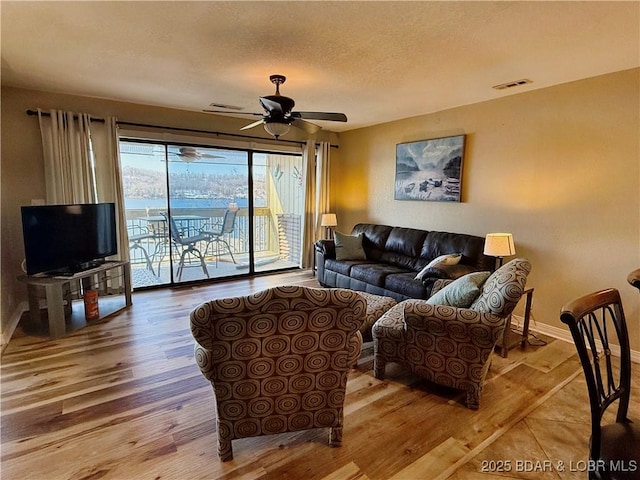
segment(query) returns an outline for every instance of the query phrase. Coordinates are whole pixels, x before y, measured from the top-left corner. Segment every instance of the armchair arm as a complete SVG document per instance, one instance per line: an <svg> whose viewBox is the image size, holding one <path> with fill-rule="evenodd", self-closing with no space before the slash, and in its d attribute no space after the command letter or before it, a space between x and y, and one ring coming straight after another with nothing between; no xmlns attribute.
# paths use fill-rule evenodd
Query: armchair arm
<svg viewBox="0 0 640 480"><path fill-rule="evenodd" d="M431 305L422 300L413 299L402 302L407 333L411 332L415 336L422 332L433 339L440 338L448 338L457 345L466 342L483 351L484 362L493 349L505 325L505 318L494 314L484 313L469 309L440 305ZM462 352L452 352L452 356L459 357Z"/></svg>
<svg viewBox="0 0 640 480"><path fill-rule="evenodd" d="M466 403L469 408L476 409L479 405L481 390L490 364L489 360L498 339L505 327L505 318L492 314L440 305L431 305L422 300L406 300L397 306L404 305L405 336L405 357L414 372L437 383L466 391L467 396Z"/></svg>

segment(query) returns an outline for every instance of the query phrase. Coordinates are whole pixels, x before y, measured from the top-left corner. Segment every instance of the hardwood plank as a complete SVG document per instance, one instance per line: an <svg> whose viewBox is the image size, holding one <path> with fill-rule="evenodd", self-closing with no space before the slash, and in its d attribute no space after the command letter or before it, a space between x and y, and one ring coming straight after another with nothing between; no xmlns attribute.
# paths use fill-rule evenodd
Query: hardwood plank
<svg viewBox="0 0 640 480"><path fill-rule="evenodd" d="M324 477L323 480L367 480L368 478L360 469L355 463L351 462L346 465L336 470L330 474Z"/></svg>
<svg viewBox="0 0 640 480"><path fill-rule="evenodd" d="M394 475L390 480L401 480L409 478L421 478L428 472L440 472L445 471L466 455L469 451L466 445L451 437L446 440L412 463ZM431 476L429 478L437 478Z"/></svg>
<svg viewBox="0 0 640 480"><path fill-rule="evenodd" d="M274 275L134 293L132 307L104 322L89 326L57 341L18 332L5 349L0 368L1 388L1 466L3 479L118 479L129 478L198 479L277 478L332 479L447 478L454 479L497 478L477 470L484 458L560 459L577 454L585 441L585 418L586 392L573 346L550 338L546 346L512 349L506 359L494 354L479 410L473 412L464 406L464 394L417 379L401 366L389 364L385 380L375 380L372 370L372 343L366 344L357 366L350 372L344 412L345 425L342 448L329 448L327 429L234 440L234 461L222 463L217 458L214 394L209 382L201 375L193 357L193 341L189 328L189 313L197 304L215 298L242 295L272 286L288 284L319 286L308 270ZM572 431L578 439L569 445L561 431ZM640 400L632 399L632 411L640 409ZM533 439L540 449L527 448ZM500 478L523 478L511 473Z"/></svg>

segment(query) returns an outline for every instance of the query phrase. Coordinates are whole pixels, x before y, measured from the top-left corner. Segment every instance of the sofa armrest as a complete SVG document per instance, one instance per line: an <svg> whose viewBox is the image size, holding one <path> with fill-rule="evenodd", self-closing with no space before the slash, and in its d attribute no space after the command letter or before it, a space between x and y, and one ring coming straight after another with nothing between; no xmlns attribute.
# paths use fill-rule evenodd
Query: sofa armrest
<svg viewBox="0 0 640 480"><path fill-rule="evenodd" d="M333 240L322 239L315 242L315 250L316 254L321 254L325 260L330 258L335 259L336 257L335 248L335 244Z"/></svg>
<svg viewBox="0 0 640 480"><path fill-rule="evenodd" d="M329 259L336 259L335 244L333 240L319 240L314 244L315 266L316 266L317 278L319 282L322 286L327 286L327 283L324 278L325 276L325 261Z"/></svg>

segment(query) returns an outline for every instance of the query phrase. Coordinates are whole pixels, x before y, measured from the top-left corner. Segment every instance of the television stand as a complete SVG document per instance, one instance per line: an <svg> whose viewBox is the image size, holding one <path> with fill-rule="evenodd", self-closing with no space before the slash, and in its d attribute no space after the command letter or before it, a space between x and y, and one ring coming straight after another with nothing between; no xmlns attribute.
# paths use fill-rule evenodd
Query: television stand
<svg viewBox="0 0 640 480"><path fill-rule="evenodd" d="M41 293L43 288L46 305L46 314L49 336L54 339L63 336L68 332L102 320L131 305L131 284L129 262L119 261L107 261L95 267L72 275L56 276L21 276L17 279L27 284L30 322L32 327L39 328L46 326L40 307ZM98 290L99 319L89 321L85 320L83 293L89 290Z"/></svg>

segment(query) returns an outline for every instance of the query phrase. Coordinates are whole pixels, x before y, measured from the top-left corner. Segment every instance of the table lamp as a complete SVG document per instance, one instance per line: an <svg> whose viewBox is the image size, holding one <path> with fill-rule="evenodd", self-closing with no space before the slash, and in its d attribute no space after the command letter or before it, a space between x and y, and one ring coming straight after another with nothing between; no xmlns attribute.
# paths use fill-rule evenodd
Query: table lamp
<svg viewBox="0 0 640 480"><path fill-rule="evenodd" d="M508 233L490 233L486 235L483 254L495 257L498 259L498 269L503 265L503 257L508 256L515 255L516 252L512 234Z"/></svg>
<svg viewBox="0 0 640 480"><path fill-rule="evenodd" d="M322 215L321 222L321 226L325 228L325 239L331 239L332 235L333 227L337 226L337 217L335 213L327 213Z"/></svg>

